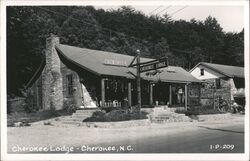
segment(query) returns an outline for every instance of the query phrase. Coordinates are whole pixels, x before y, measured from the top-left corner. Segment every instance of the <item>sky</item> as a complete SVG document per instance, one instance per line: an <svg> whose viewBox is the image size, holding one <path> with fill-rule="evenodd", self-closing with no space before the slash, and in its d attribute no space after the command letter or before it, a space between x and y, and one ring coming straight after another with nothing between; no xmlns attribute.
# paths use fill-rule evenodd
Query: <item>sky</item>
<svg viewBox="0 0 250 161"><path fill-rule="evenodd" d="M193 18L197 20L201 20L204 21L209 15L216 18L218 22L225 32L241 32L244 26L244 7L242 6L162 6L158 5L160 6L131 6L137 10L141 11L147 15L149 15L153 14L153 15L157 14L161 16L167 12L167 13L171 15L174 20L180 20L180 19L188 21ZM106 10L119 8L119 6L101 6L95 8L102 8Z"/></svg>

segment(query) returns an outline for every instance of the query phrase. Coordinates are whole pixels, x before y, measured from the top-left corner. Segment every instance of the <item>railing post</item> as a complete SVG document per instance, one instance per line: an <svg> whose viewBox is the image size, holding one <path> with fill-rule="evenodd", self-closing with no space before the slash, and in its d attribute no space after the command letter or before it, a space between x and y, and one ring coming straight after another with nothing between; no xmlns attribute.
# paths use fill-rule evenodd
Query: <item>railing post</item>
<svg viewBox="0 0 250 161"><path fill-rule="evenodd" d="M188 98L188 84L185 84L185 108L187 111Z"/></svg>
<svg viewBox="0 0 250 161"><path fill-rule="evenodd" d="M172 85L170 83L169 88L169 105L172 105Z"/></svg>
<svg viewBox="0 0 250 161"><path fill-rule="evenodd" d="M128 106L131 107L132 105L132 98L131 87L131 83L129 80L128 85Z"/></svg>
<svg viewBox="0 0 250 161"><path fill-rule="evenodd" d="M103 77L101 80L101 98L102 106L106 105L105 104L105 80Z"/></svg>
<svg viewBox="0 0 250 161"><path fill-rule="evenodd" d="M153 105L153 85L154 84L150 83L150 92L149 90L150 94L150 105Z"/></svg>

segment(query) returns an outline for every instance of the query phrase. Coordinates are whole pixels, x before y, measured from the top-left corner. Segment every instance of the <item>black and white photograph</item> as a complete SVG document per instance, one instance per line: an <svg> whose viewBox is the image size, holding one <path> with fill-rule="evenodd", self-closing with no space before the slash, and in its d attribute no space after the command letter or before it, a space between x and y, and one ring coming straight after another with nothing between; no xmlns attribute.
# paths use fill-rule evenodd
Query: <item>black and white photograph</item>
<svg viewBox="0 0 250 161"><path fill-rule="evenodd" d="M42 160L44 155L52 161L54 156L63 160L77 159L86 160L173 160L177 159L210 160L249 160L249 14L249 0L232 0L208 3L190 1L181 3L165 2L154 3L147 1L121 1L115 3L111 1L67 3L63 2L48 1L25 3L8 1L2 1L1 22L1 145L2 160Z"/></svg>

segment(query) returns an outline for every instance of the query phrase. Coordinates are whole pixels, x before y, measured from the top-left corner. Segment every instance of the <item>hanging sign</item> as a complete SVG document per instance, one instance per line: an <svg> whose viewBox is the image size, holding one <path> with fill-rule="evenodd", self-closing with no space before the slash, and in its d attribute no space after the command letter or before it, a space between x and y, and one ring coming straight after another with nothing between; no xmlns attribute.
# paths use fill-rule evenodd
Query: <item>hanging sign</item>
<svg viewBox="0 0 250 161"><path fill-rule="evenodd" d="M167 57L166 59L162 59L157 62L149 64L147 64L140 66L140 73L152 70L154 70L166 67L168 66L168 64Z"/></svg>

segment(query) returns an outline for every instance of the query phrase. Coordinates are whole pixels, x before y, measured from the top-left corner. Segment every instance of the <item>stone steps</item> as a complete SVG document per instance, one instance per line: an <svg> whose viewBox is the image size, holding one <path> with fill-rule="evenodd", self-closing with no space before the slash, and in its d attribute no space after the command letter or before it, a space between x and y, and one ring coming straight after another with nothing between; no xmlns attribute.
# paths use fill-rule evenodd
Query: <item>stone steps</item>
<svg viewBox="0 0 250 161"><path fill-rule="evenodd" d="M91 113L95 112L99 110L98 108L90 108L88 109L79 109L74 112L77 113L81 113L79 114L84 113Z"/></svg>
<svg viewBox="0 0 250 161"><path fill-rule="evenodd" d="M74 113L73 112L72 117L88 117L93 115L93 113Z"/></svg>
<svg viewBox="0 0 250 161"><path fill-rule="evenodd" d="M69 117L63 118L59 121L61 121L61 123L66 124L76 125L80 125L83 121L84 120L91 117L92 116L94 112L98 111L100 109L95 108L95 109L90 108L92 109L84 109L76 110L75 113L74 113Z"/></svg>
<svg viewBox="0 0 250 161"><path fill-rule="evenodd" d="M73 125L80 126L81 124L81 122L77 121L63 121L63 124Z"/></svg>
<svg viewBox="0 0 250 161"><path fill-rule="evenodd" d="M75 118L69 117L71 118L64 118L60 120L62 121L66 121L64 122L71 121L76 121L81 122L85 119L83 118Z"/></svg>
<svg viewBox="0 0 250 161"><path fill-rule="evenodd" d="M192 120L187 116L184 115L186 114L181 114L175 113L176 108L167 108L163 106L164 107L156 107L152 113L150 117L151 118L151 122L156 123L174 122L188 122Z"/></svg>
<svg viewBox="0 0 250 161"><path fill-rule="evenodd" d="M151 110L150 119L152 123L158 123L177 122L188 122L192 120L184 114L179 114L174 112L175 110L174 108L158 107L155 108ZM80 110L76 110L76 112L71 115L73 116L62 118L60 121L61 123L66 124L75 125L77 126L82 124L83 120L84 120L91 117L92 116L94 112L101 110L99 109L86 109L82 110L82 109Z"/></svg>

